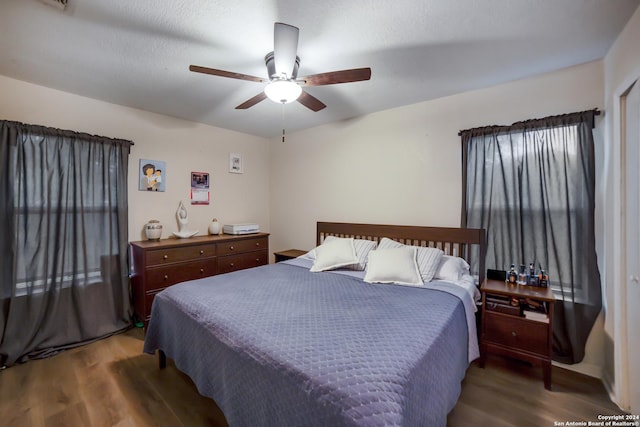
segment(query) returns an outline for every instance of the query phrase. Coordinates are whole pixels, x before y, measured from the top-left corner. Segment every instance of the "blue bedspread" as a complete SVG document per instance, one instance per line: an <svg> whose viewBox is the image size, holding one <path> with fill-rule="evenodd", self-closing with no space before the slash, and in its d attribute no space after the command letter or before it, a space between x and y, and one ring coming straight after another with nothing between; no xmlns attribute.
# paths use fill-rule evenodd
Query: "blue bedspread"
<svg viewBox="0 0 640 427"><path fill-rule="evenodd" d="M214 399L232 426L445 426L447 414L456 403L468 362L468 329L464 306L459 298L439 290L401 286L368 284L357 278L329 273L313 273L299 266L280 263L207 278L172 286L155 297L150 324L146 334L144 352L152 353L159 348L175 361L177 367L192 378L200 393Z"/></svg>

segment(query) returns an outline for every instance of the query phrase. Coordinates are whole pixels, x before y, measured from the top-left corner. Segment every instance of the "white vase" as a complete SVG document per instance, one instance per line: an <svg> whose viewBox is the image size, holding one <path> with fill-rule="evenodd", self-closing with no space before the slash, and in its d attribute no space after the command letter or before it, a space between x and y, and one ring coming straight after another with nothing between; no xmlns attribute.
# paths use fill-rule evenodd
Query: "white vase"
<svg viewBox="0 0 640 427"><path fill-rule="evenodd" d="M148 240L156 241L160 240L162 232L162 224L157 220L150 220L145 226L145 233Z"/></svg>
<svg viewBox="0 0 640 427"><path fill-rule="evenodd" d="M220 234L220 224L217 219L214 218L210 224L209 225L208 230L210 235L216 235Z"/></svg>

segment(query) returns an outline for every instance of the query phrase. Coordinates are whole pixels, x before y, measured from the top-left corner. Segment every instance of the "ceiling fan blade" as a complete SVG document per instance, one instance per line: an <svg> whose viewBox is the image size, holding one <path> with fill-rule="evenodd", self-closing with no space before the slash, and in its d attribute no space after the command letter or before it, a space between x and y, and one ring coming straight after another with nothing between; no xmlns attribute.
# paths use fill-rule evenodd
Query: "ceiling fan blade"
<svg viewBox="0 0 640 427"><path fill-rule="evenodd" d="M267 98L266 94L262 90L260 93L246 101L234 108L237 109L247 109L253 106Z"/></svg>
<svg viewBox="0 0 640 427"><path fill-rule="evenodd" d="M321 73L300 78L303 82L300 83L304 86L315 86L328 85L360 81L369 80L371 76L371 69L367 67L368 68L362 68L345 70Z"/></svg>
<svg viewBox="0 0 640 427"><path fill-rule="evenodd" d="M299 30L297 27L282 23L275 22L274 27L274 53L275 71L278 76L286 74L287 78L291 78L293 74L297 53Z"/></svg>
<svg viewBox="0 0 640 427"><path fill-rule="evenodd" d="M199 66L194 65L190 65L189 70L195 72L212 75L242 80L258 82L262 82L266 81L265 79L249 75L238 73L231 72Z"/></svg>
<svg viewBox="0 0 640 427"><path fill-rule="evenodd" d="M326 106L325 104L310 94L303 90L297 100L301 104L315 112L319 111L325 108Z"/></svg>

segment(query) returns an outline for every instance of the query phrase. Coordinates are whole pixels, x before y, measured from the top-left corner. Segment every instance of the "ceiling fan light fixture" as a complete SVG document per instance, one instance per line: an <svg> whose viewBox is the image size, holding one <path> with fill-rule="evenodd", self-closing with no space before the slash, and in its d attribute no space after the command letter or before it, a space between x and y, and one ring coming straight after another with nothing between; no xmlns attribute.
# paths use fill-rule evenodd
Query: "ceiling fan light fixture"
<svg viewBox="0 0 640 427"><path fill-rule="evenodd" d="M288 80L274 80L265 87L264 91L268 98L277 103L287 104L297 100L302 92L302 88L295 82Z"/></svg>

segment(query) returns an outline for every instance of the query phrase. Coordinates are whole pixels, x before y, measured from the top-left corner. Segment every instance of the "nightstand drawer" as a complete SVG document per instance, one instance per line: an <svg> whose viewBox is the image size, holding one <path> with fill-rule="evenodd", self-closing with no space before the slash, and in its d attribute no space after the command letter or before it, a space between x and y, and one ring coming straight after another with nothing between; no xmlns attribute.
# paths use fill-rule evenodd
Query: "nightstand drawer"
<svg viewBox="0 0 640 427"><path fill-rule="evenodd" d="M267 264L268 260L268 249L256 251L235 255L231 255L217 258L217 273L221 274L243 269L250 268Z"/></svg>
<svg viewBox="0 0 640 427"><path fill-rule="evenodd" d="M192 260L196 260L196 259L215 256L216 249L216 245L209 244L205 245L198 245L175 248L158 249L147 251L146 258L146 262L147 266L161 265L176 262Z"/></svg>
<svg viewBox="0 0 640 427"><path fill-rule="evenodd" d="M546 356L548 352L548 324L541 322L532 321L518 317L485 311L485 335L484 339L489 342Z"/></svg>
<svg viewBox="0 0 640 427"><path fill-rule="evenodd" d="M166 266L153 268L149 268L146 273L147 279L146 291L162 288L181 282L214 275L216 274L216 268L215 257L209 259L190 262L181 264L179 268L172 266Z"/></svg>

